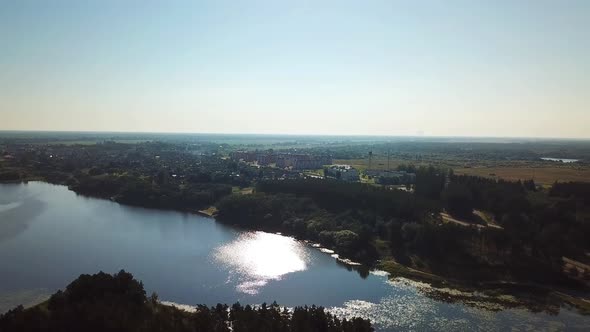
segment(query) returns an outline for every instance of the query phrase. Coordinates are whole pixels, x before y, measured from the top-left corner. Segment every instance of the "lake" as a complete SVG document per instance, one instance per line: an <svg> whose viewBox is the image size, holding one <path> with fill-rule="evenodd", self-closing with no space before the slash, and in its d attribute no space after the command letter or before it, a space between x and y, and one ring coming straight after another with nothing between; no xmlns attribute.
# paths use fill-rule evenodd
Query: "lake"
<svg viewBox="0 0 590 332"><path fill-rule="evenodd" d="M542 157L541 160L548 161L566 163L574 163L579 161L579 159L572 159L560 158Z"/></svg>
<svg viewBox="0 0 590 332"><path fill-rule="evenodd" d="M330 254L295 239L275 234L238 230L197 215L124 206L110 201L79 196L65 187L38 182L24 184L0 184L0 313L21 303L30 304L38 303L82 274L103 271L111 273L124 269L143 282L148 293L157 292L161 300L185 305L227 303L257 304L274 301L287 306L310 304L322 305L343 316L360 316L372 319L378 330L500 331L515 327L522 330L590 330L589 317L580 315L574 310L562 307L557 315L531 312L525 309L492 311L456 303L441 302L425 295L426 285L403 279L390 281L384 273L377 271L364 275L336 261Z"/></svg>

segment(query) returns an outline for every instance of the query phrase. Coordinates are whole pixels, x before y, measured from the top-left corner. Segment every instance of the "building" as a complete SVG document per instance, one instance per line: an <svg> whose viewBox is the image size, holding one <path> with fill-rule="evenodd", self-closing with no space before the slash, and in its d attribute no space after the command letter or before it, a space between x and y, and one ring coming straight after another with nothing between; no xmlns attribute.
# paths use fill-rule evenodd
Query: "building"
<svg viewBox="0 0 590 332"><path fill-rule="evenodd" d="M360 179L358 170L349 165L333 165L325 169L326 176L344 181L352 182L356 182Z"/></svg>
<svg viewBox="0 0 590 332"><path fill-rule="evenodd" d="M276 158L274 154L270 153L259 153L256 160L259 165L265 165L263 166L269 165L276 162Z"/></svg>
<svg viewBox="0 0 590 332"><path fill-rule="evenodd" d="M249 162L253 162L257 160L258 151L246 151L238 150L240 151L235 151L230 154L231 159L237 161L243 160L244 161Z"/></svg>
<svg viewBox="0 0 590 332"><path fill-rule="evenodd" d="M264 166L276 163L276 167L284 169L284 168L299 169L297 170L308 169L321 169L324 165L328 165L332 163L332 159L328 156L306 154L286 153L276 153L272 150L260 151L249 151L239 150L231 153L230 155L231 159L237 161L254 162Z"/></svg>

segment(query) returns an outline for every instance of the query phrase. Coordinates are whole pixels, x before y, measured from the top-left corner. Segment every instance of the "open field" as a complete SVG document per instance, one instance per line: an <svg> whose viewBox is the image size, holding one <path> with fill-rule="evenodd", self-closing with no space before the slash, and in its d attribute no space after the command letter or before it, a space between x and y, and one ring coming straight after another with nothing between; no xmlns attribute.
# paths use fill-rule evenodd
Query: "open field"
<svg viewBox="0 0 590 332"><path fill-rule="evenodd" d="M374 158L372 162L371 169L376 169L383 170L388 169L388 163L391 170L402 164L427 165L443 166L452 168L456 174L461 174L508 180L514 181L534 179L537 184L548 185L552 184L556 181L560 182L575 181L590 182L590 167L576 164L566 165L556 165L553 163L522 161L501 162L496 163L488 161L486 165L480 165L469 167L465 167L463 163L451 160L447 161L404 160L396 159L392 159L388 162L387 158ZM334 163L341 164L348 164L362 171L366 170L369 165L368 159L346 159L334 160Z"/></svg>
<svg viewBox="0 0 590 332"><path fill-rule="evenodd" d="M460 174L473 175L492 178L498 178L515 181L533 179L537 184L550 185L556 181L560 182L575 181L590 182L590 168L560 167L478 167L476 168L460 168L454 169L456 174Z"/></svg>

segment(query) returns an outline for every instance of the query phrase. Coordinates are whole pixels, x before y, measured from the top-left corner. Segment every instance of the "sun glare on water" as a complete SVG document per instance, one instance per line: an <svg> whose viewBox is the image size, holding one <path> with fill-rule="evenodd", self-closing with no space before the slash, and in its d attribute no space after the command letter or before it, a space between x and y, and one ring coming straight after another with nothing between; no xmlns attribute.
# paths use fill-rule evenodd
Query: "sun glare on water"
<svg viewBox="0 0 590 332"><path fill-rule="evenodd" d="M236 287L238 291L249 294L255 294L271 280L279 280L286 274L305 270L309 261L309 257L305 250L305 245L292 238L261 232L247 232L242 234L234 241L216 249L214 256L217 261L231 269L230 278L237 277L238 282Z"/></svg>

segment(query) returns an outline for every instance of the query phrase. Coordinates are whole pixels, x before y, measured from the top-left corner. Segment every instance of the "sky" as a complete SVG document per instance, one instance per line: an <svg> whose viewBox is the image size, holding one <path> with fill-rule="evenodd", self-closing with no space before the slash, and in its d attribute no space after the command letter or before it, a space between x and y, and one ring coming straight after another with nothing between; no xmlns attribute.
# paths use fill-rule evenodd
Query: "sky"
<svg viewBox="0 0 590 332"><path fill-rule="evenodd" d="M358 135L467 136L590 138L590 1L501 0L397 1L280 1L160 1L86 0L59 1L0 0L0 130L33 130Z"/></svg>

